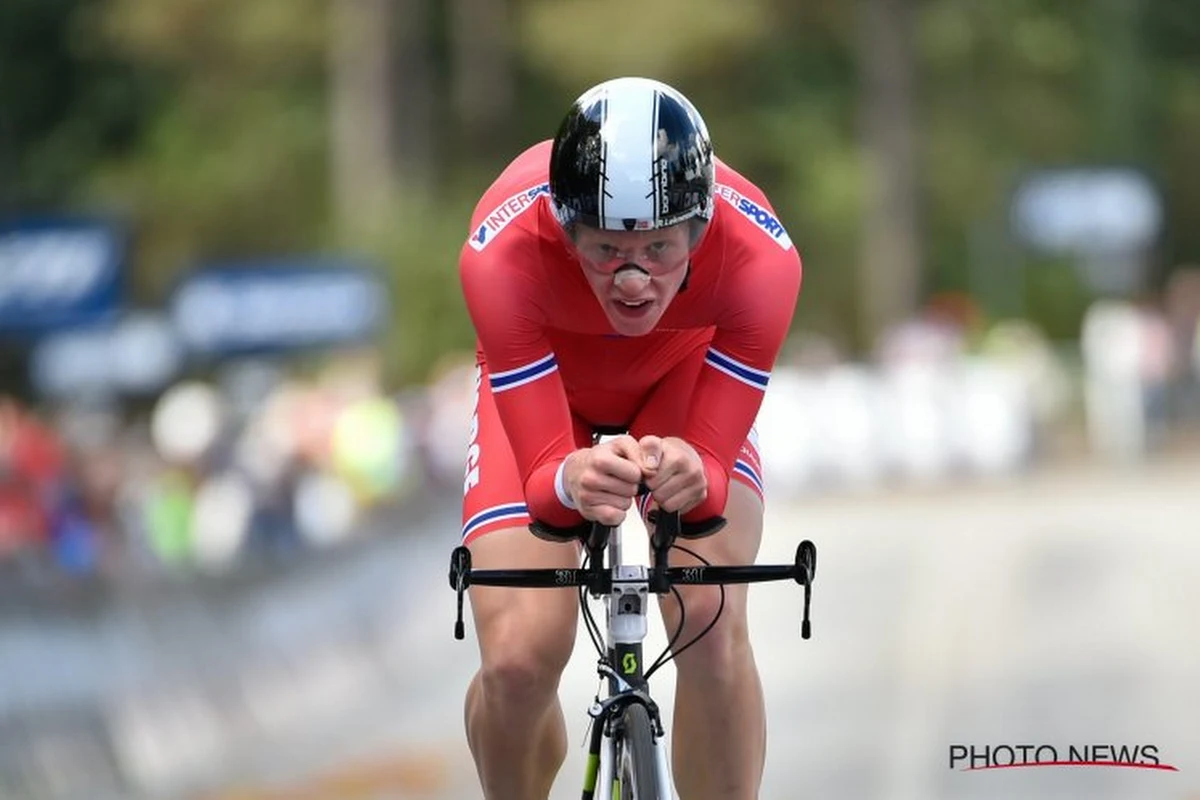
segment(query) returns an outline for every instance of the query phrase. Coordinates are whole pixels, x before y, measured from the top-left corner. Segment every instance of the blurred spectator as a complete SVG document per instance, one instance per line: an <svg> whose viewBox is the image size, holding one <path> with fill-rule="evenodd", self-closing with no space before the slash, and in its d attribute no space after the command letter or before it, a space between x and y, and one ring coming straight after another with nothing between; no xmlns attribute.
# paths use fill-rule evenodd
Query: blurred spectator
<svg viewBox="0 0 1200 800"><path fill-rule="evenodd" d="M1094 451L1105 456L1121 459L1131 459L1142 455L1144 444L1144 430L1138 374L1138 318L1135 310L1129 303L1113 300L1095 302L1086 312L1081 333L1081 347L1084 369L1084 399L1089 442Z"/></svg>
<svg viewBox="0 0 1200 800"><path fill-rule="evenodd" d="M97 574L125 580L156 574L230 570L247 561L336 545L362 531L369 515L408 501L426 465L417 444L430 437L416 429L417 415L382 390L377 356L369 352L339 353L309 377L291 373L284 362L246 361L218 369L213 380L187 378L162 390L145 413L113 396L66 398L48 425L12 398L0 398L0 561L53 564L60 574ZM457 402L458 416L440 421L446 440L464 443L469 419L469 394ZM459 446L453 458L461 481L463 448ZM448 394L439 411L455 407Z"/></svg>
<svg viewBox="0 0 1200 800"><path fill-rule="evenodd" d="M1164 309L1170 328L1178 358L1178 366L1173 421L1196 424L1200 421L1200 266L1189 266L1178 267L1168 280L1164 290Z"/></svg>
<svg viewBox="0 0 1200 800"><path fill-rule="evenodd" d="M1139 374L1142 384L1142 410L1145 420L1148 449L1156 449L1164 444L1169 420L1169 399L1170 387L1176 373L1176 361L1177 347L1169 322L1154 298L1146 297L1138 305L1140 364Z"/></svg>
<svg viewBox="0 0 1200 800"><path fill-rule="evenodd" d="M45 425L13 398L0 396L0 561L42 547L50 543L52 526L64 497L64 478L65 456L60 439L54 431Z"/></svg>
<svg viewBox="0 0 1200 800"><path fill-rule="evenodd" d="M0 558L40 559L71 575L103 574L120 578L233 570L247 562L333 547L372 529L370 517L411 501L419 487L457 492L462 482L477 380L472 352L448 355L429 384L394 397L384 393L376 353L336 353L323 365L306 364L304 373L281 361L246 361L220 367L209 378L188 377L166 388L145 409L113 398L70 398L47 424L10 398L0 404ZM777 495L992 477L1019 472L1037 453L1037 442L1066 418L1072 391L1070 378L1044 334L1026 320L1004 320L985 330L970 299L946 294L880 338L874 363L853 361L828 338L809 332L792 336L768 389L756 423L766 480ZM1165 316L1150 304L1099 303L1089 312L1082 336L1089 431L1097 453L1141 455L1154 445L1153 430L1164 422L1164 396L1184 328L1197 323L1188 303L1188 278L1179 277Z"/></svg>
<svg viewBox="0 0 1200 800"><path fill-rule="evenodd" d="M949 363L965 349L964 329L950 318L940 315L926 314L906 321L883 333L876 347L876 360L886 368L901 365L919 364L934 365Z"/></svg>
<svg viewBox="0 0 1200 800"><path fill-rule="evenodd" d="M1159 441L1165 422L1165 390L1171 374L1174 355L1171 337L1165 318L1152 304L1145 302L1138 305L1125 301L1101 300L1092 305L1086 314L1082 334L1082 347L1085 370L1085 401L1089 439L1097 453L1122 460L1141 459Z"/></svg>

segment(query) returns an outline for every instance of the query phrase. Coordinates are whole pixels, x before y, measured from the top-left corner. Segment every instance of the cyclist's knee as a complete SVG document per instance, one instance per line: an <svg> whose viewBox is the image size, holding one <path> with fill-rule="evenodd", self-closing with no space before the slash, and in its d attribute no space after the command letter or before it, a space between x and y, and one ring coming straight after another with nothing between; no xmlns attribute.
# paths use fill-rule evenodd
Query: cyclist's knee
<svg viewBox="0 0 1200 800"><path fill-rule="evenodd" d="M549 648L527 645L518 639L484 654L480 670L480 677L485 695L491 700L507 702L521 702L548 697L556 692L561 674L565 667L568 657L563 657L558 648Z"/></svg>
<svg viewBox="0 0 1200 800"><path fill-rule="evenodd" d="M575 618L561 615L558 619L539 613L527 613L515 603L511 612L490 620L487 630L480 630L481 654L480 677L485 695L492 701L511 702L528 702L551 696L557 691L559 679L569 660L574 646Z"/></svg>

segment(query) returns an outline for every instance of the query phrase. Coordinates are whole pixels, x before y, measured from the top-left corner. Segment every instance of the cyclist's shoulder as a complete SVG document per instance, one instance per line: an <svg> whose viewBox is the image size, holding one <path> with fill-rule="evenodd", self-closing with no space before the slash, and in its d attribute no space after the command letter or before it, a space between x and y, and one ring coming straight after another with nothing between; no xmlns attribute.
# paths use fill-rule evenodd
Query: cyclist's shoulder
<svg viewBox="0 0 1200 800"><path fill-rule="evenodd" d="M785 251L794 250L792 241L778 214L761 188L718 158L716 162L714 194L715 212L729 238L745 245L749 251L775 246Z"/></svg>
<svg viewBox="0 0 1200 800"><path fill-rule="evenodd" d="M498 233L515 219L536 206L538 200L549 192L548 171L551 140L545 140L528 148L513 159L499 174L482 194L472 213L471 220L471 242L478 252L485 248Z"/></svg>
<svg viewBox="0 0 1200 800"><path fill-rule="evenodd" d="M543 141L525 150L509 163L483 194L472 215L470 226L460 251L459 270L465 291L483 305L504 306L509 312L518 304L540 304L546 292L544 277L547 273L546 260L555 256L545 248L548 222L553 219L548 203L548 168L550 141ZM505 297L507 305L500 302Z"/></svg>

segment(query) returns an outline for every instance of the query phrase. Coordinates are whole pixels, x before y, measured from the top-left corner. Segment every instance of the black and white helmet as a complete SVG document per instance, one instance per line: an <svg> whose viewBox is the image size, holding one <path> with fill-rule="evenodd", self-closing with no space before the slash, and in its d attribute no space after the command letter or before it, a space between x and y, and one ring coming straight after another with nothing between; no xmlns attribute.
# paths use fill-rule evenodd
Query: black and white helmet
<svg viewBox="0 0 1200 800"><path fill-rule="evenodd" d="M714 174L712 145L704 121L689 100L667 84L645 78L627 77L607 81L590 89L577 99L564 119L553 142L549 168L550 193L558 219L567 228L576 223L607 230L654 230L694 219L706 222L712 215Z"/></svg>

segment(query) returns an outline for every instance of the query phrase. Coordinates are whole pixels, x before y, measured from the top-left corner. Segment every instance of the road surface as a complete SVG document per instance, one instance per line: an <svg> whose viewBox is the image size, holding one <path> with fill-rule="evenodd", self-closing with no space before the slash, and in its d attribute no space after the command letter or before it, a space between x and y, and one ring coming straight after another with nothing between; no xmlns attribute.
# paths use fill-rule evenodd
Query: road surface
<svg viewBox="0 0 1200 800"><path fill-rule="evenodd" d="M1062 798L1194 800L1200 796L1200 579L1200 463L1184 460L1139 470L1091 467L1041 474L1001 484L772 502L760 562L788 563L800 538L811 538L819 547L819 572L812 606L814 639L799 639L800 589L787 583L758 586L751 592L751 627L767 699L770 734L762 800L827 799ZM345 780L393 786L363 797L479 798L461 730L461 694L478 661L473 641L452 640L453 594L445 587L445 546L424 542L410 553L410 565L430 563L427 591L414 593L395 635L407 675L376 708L373 723L360 722L358 752L324 774L328 786L345 786ZM560 688L573 745L552 797L575 798L581 781L586 708L596 688L591 654L584 632ZM951 768L951 747L974 748L976 766L1010 761L1022 745L1041 749L1038 757L1111 759L1109 745L1177 770L1106 767L1046 767L968 771L962 758ZM671 697L674 673L666 668L652 687L660 700ZM661 647L664 637L659 627L648 645Z"/></svg>

